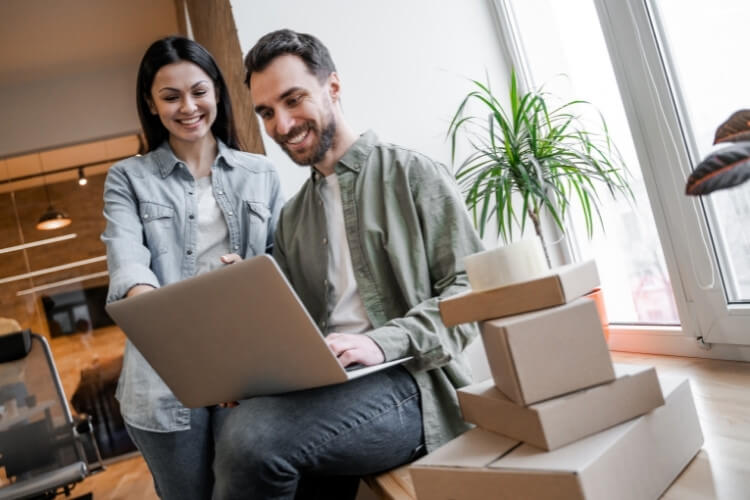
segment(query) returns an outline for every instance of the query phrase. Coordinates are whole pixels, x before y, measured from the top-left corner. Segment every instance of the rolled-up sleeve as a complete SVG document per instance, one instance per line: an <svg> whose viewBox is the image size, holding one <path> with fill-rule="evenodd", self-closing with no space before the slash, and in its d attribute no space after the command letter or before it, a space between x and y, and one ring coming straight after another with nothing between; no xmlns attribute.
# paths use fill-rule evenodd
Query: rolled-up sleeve
<svg viewBox="0 0 750 500"><path fill-rule="evenodd" d="M380 327L366 333L381 347L387 360L413 355L417 368L425 370L441 367L453 360L479 333L475 322L447 328L441 320L438 304L440 299L468 290L469 284L463 265L463 257L484 249L472 225L456 186L445 167L420 156L413 159L410 170L412 197L419 222L423 247L427 260L433 296L413 306L403 317L393 318Z"/></svg>
<svg viewBox="0 0 750 500"><path fill-rule="evenodd" d="M107 262L109 274L109 289L107 297L107 303L123 298L132 287L141 284L159 287L159 281L150 268L151 252L144 244L142 224L138 212L138 202L122 162L110 168L104 185L104 209L103 214L106 220L106 228L101 237L107 248Z"/></svg>

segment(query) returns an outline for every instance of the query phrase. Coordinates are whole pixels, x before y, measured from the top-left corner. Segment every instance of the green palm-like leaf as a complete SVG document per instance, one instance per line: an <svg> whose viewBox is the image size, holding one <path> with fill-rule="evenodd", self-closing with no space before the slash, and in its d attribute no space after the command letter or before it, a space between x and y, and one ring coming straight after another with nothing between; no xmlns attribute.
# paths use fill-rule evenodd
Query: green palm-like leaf
<svg viewBox="0 0 750 500"><path fill-rule="evenodd" d="M632 200L633 194L627 182L628 173L621 156L613 142L603 117L599 114L602 129L593 131L582 127L576 109L591 104L577 99L555 107L548 106L548 94L538 91L519 93L515 72L511 72L509 107L505 108L492 93L489 83L472 80L473 89L464 96L449 125L448 134L451 144L451 159L456 164L457 143L461 137L467 140L472 150L456 169L455 175L480 235L484 236L488 223L494 221L498 233L506 242L512 239L514 222L524 229L529 218L540 238L540 216L545 210L563 233L566 213L573 200L581 207L588 237L592 236L596 222L603 227L600 209L602 186L613 199L619 196ZM514 192L519 195L521 202L520 210L514 207ZM483 109L477 115L467 111L476 107Z"/></svg>

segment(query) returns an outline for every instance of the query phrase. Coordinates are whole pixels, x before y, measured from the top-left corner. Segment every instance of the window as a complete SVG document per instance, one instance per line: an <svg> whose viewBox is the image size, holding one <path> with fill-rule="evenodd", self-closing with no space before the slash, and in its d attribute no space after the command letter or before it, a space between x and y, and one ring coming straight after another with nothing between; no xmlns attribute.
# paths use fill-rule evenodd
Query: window
<svg viewBox="0 0 750 500"><path fill-rule="evenodd" d="M573 252L580 259L596 258L610 322L633 324L678 324L679 320L671 285L643 177L604 38L602 34L593 0L568 0L562 3L551 0L513 0L511 4L523 52L524 64L535 88L541 86L564 103L578 98L591 102L590 115L583 117L587 126L599 127L598 109L606 119L608 127L632 174L631 187L635 196L635 203L625 200L614 201L602 191L601 206L604 228L598 227L593 238L588 240L581 215L573 215L568 233Z"/></svg>

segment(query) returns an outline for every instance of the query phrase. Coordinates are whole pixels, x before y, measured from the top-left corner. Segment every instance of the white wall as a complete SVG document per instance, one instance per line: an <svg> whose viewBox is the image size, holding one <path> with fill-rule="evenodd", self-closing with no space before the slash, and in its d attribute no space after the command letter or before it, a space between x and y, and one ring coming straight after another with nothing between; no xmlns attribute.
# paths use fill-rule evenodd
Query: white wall
<svg viewBox="0 0 750 500"><path fill-rule="evenodd" d="M316 35L329 48L342 80L344 112L356 132L374 129L381 139L415 149L447 164L450 160L450 145L445 139L449 122L462 97L469 89L467 78L484 79L486 71L500 94L505 95L504 86L510 72L502 54L488 0L457 0L446 2L423 0L382 0L378 2L366 2L339 0L277 0L273 2L250 2L246 0L231 0L243 54L247 52L263 34L276 29L287 28ZM278 166L285 194L292 195L309 175L307 168L301 168L292 163L274 142L264 134L264 141L269 158Z"/></svg>
<svg viewBox="0 0 750 500"><path fill-rule="evenodd" d="M0 86L0 108L2 115L0 122L0 157L117 135L121 135L140 129L135 103L135 84L138 61L136 60L126 66L105 67L96 71L80 72L47 79Z"/></svg>

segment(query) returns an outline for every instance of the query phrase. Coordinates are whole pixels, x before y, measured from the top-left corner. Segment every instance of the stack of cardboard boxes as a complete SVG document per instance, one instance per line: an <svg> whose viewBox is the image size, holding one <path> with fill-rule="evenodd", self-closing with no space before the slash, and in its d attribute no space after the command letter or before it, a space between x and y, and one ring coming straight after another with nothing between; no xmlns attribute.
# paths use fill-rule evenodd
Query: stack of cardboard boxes
<svg viewBox="0 0 750 500"><path fill-rule="evenodd" d="M469 292L440 302L443 321L450 326L469 321L480 321L483 342L493 378L459 390L459 400L465 420L477 426L411 465L410 471L419 500L464 500L558 498L565 499L655 499L661 495L702 446L703 439L688 380L657 375L652 367L612 364L595 304L583 295L600 285L594 261L559 267L546 277L482 292Z"/></svg>

